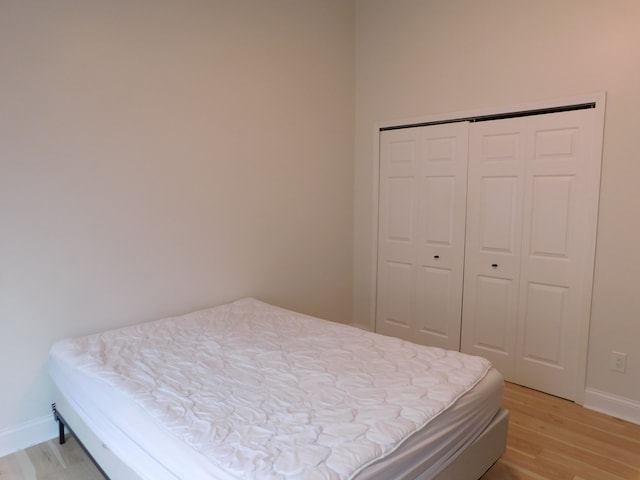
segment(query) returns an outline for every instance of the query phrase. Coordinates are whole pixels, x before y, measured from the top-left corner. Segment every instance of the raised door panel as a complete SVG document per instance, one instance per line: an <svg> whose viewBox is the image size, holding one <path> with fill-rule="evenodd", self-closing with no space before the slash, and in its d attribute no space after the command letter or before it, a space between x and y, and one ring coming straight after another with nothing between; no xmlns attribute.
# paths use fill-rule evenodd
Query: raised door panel
<svg viewBox="0 0 640 480"><path fill-rule="evenodd" d="M475 304L475 315L476 321L474 325L476 331L474 335L478 346L484 349L507 354L509 350L509 341L506 334L508 330L508 324L510 320L510 304L513 297L512 291L513 285L510 280L481 275L476 277L476 290L478 294L478 298Z"/></svg>
<svg viewBox="0 0 640 480"><path fill-rule="evenodd" d="M455 176L424 176L422 179L422 195L421 202L423 210L423 217L421 237L425 244L436 246L450 247L453 245L455 210L456 208L456 186L457 181Z"/></svg>
<svg viewBox="0 0 640 480"><path fill-rule="evenodd" d="M562 368L562 340L567 322L567 313L568 289L564 287L526 282L527 298L524 316L526 320L523 325L521 352L523 359L543 364L551 368Z"/></svg>
<svg viewBox="0 0 640 480"><path fill-rule="evenodd" d="M417 284L416 311L416 329L423 336L439 338L445 338L450 335L450 328L448 321L450 315L449 306L452 302L459 303L459 298L451 298L452 295L458 296L458 291L452 288L453 276L451 270L446 268L436 268L422 265L418 270ZM431 340L430 344L436 343Z"/></svg>
<svg viewBox="0 0 640 480"><path fill-rule="evenodd" d="M402 329L406 330L411 327L412 311L411 313L410 304L413 280L413 268L411 264L390 261L383 263L381 275L387 287L382 293L384 296L383 301L385 305L385 323L389 328Z"/></svg>

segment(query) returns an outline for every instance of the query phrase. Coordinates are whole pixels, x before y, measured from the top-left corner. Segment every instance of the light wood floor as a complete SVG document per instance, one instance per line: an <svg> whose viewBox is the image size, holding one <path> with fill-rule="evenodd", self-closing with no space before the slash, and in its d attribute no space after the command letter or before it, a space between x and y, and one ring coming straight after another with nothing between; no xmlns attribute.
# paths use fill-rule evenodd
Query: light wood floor
<svg viewBox="0 0 640 480"><path fill-rule="evenodd" d="M640 480L640 425L636 425L588 410L564 400L511 384L506 384L505 396L503 404L510 412L510 421L507 451L502 458L483 476L481 480ZM64 446L59 446L56 439L49 441L0 459L0 480L105 480L72 436Z"/></svg>
<svg viewBox="0 0 640 480"><path fill-rule="evenodd" d="M501 459L483 476L481 480L640 480L640 426L583 408L571 402L515 385L507 383L503 404L510 412L510 419L507 450Z"/></svg>
<svg viewBox="0 0 640 480"><path fill-rule="evenodd" d="M57 438L34 446L5 457L0 458L0 480L104 480L104 477L86 454L82 448L72 436L68 434L67 441L64 445L59 445Z"/></svg>

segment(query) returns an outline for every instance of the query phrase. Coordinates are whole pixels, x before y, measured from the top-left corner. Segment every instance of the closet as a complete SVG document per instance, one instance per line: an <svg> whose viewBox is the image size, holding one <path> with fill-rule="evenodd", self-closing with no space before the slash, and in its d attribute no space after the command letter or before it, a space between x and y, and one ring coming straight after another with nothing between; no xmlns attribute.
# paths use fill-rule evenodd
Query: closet
<svg viewBox="0 0 640 480"><path fill-rule="evenodd" d="M488 357L507 380L577 401L584 384L594 258L602 140L602 114L593 103L549 109L382 129L379 135L379 166L376 313L376 331L424 344Z"/></svg>

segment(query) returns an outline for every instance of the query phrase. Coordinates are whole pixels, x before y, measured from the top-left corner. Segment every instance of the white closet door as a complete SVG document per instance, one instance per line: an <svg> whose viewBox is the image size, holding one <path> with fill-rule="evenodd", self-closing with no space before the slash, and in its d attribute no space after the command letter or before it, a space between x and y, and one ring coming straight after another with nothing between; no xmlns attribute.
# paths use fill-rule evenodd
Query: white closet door
<svg viewBox="0 0 640 480"><path fill-rule="evenodd" d="M462 345L463 351L488 357L508 380L574 400L586 359L599 183L600 157L594 146L596 136L593 110L573 111L477 123L470 127L469 184Z"/></svg>
<svg viewBox="0 0 640 480"><path fill-rule="evenodd" d="M594 109L528 117L529 145L524 197L521 275L516 350L516 382L566 398L574 399L578 382L585 384L579 369L585 363L590 312L601 159L594 142L597 137Z"/></svg>
<svg viewBox="0 0 640 480"><path fill-rule="evenodd" d="M464 294L464 308L462 320L462 351L489 358L507 380L513 380L515 360L516 326L520 272L520 265L524 176L527 133L523 132L522 118L507 120L481 122L470 127L469 151L468 192Z"/></svg>
<svg viewBox="0 0 640 480"><path fill-rule="evenodd" d="M376 326L378 332L403 338L417 343L458 350L460 345L460 323L462 304L468 127L466 122L385 131L380 134L380 160L379 221Z"/></svg>

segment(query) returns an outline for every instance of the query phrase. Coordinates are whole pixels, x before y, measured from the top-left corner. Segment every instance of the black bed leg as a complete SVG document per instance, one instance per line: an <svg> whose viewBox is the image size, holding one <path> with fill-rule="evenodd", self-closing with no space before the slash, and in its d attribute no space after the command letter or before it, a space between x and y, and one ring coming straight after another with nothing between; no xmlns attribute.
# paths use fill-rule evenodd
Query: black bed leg
<svg viewBox="0 0 640 480"><path fill-rule="evenodd" d="M66 441L65 436L65 427L63 422L58 419L59 437L59 444L61 445L65 444Z"/></svg>
<svg viewBox="0 0 640 480"><path fill-rule="evenodd" d="M65 435L65 425L62 419L58 413L56 408L56 404L54 402L52 405L52 409L54 417L54 418L58 423L59 444L61 445L65 444L66 440Z"/></svg>

